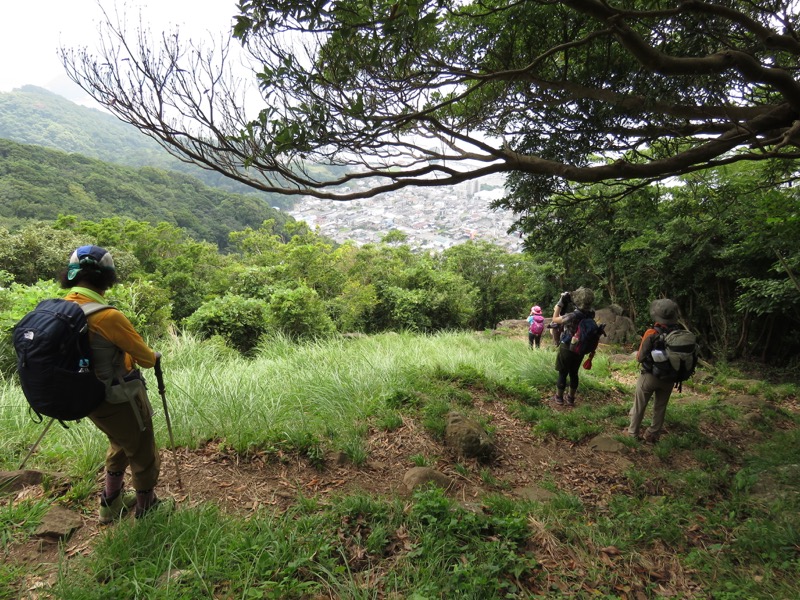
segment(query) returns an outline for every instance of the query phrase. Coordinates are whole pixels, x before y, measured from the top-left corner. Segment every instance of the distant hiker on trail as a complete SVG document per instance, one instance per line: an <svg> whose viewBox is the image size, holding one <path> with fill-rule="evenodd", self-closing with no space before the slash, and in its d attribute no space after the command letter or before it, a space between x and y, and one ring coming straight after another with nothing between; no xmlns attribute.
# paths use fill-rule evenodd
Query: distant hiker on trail
<svg viewBox="0 0 800 600"><path fill-rule="evenodd" d="M636 384L634 403L630 410L630 425L623 433L639 439L641 425L649 400L655 395L652 423L643 436L645 441L655 443L661 435L667 407L673 388L693 373L697 360L694 334L686 330L678 323L679 309L676 303L669 299L658 299L651 302L650 313L654 323L652 327L647 329L642 337L636 359L640 364L640 374ZM672 332L679 332L680 344L687 346L678 350L686 350L689 357L684 368L673 370L667 359L668 348L667 335Z"/></svg>
<svg viewBox="0 0 800 600"><path fill-rule="evenodd" d="M531 312L527 320L529 327L528 339L530 348L539 348L542 334L544 330L544 319L541 308L537 305L535 305L531 308Z"/></svg>
<svg viewBox="0 0 800 600"><path fill-rule="evenodd" d="M105 484L100 497L99 520L104 524L112 522L134 507L137 519L159 503L154 490L159 478L160 460L155 441L152 423L152 410L141 373L136 367L153 368L160 355L147 345L126 316L118 310L111 307L88 315L89 335L96 377L107 386L106 399L89 415L89 419L107 436L110 444L105 460ZM71 290L65 299L79 304L96 303L107 305L104 294L116 281L116 269L111 254L101 247L87 245L79 248L71 255L67 269L59 277L61 287ZM131 482L136 494L124 491L124 473L129 466L131 471Z"/></svg>
<svg viewBox="0 0 800 600"><path fill-rule="evenodd" d="M579 383L579 371L584 354L570 348L572 341L578 332L580 322L586 318L593 319L595 314L592 308L594 301L594 292L590 289L581 287L573 292L564 292L555 306L553 316L552 323L563 328L557 352L555 368L558 372L557 390L553 400L557 405L563 405L574 406L576 394ZM575 310L562 315L562 311L573 302L575 306ZM565 398L565 392L569 378L569 393Z"/></svg>

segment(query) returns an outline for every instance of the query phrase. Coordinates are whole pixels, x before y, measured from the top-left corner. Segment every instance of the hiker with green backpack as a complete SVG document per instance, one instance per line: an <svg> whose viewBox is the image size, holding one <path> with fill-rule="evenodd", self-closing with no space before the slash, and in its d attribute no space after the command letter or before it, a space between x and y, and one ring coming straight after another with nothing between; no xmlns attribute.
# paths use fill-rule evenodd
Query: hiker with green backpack
<svg viewBox="0 0 800 600"><path fill-rule="evenodd" d="M679 324L679 307L672 299L657 299L651 303L650 312L654 324L646 330L641 340L636 360L640 363L640 374L636 384L634 403L630 410L630 426L622 433L635 438L640 439L640 427L649 401L654 395L653 417L650 426L642 437L646 442L653 443L657 442L662 432L668 403L673 389L681 389L681 384L693 374L698 360L696 340L695 335Z"/></svg>
<svg viewBox="0 0 800 600"><path fill-rule="evenodd" d="M154 436L151 407L144 382L138 367L153 368L161 355L149 347L124 314L108 304L104 297L105 293L116 281L116 270L111 254L103 248L90 245L81 247L72 252L67 269L58 276L61 287L70 290L64 299L81 305L87 317L92 359L91 369L106 389L104 400L86 416L109 438L109 448L106 454L104 486L100 496L99 521L104 524L114 521L131 509L139 519L159 503L154 490L160 475L160 459ZM131 471L131 482L136 493L124 491L124 474L129 467Z"/></svg>

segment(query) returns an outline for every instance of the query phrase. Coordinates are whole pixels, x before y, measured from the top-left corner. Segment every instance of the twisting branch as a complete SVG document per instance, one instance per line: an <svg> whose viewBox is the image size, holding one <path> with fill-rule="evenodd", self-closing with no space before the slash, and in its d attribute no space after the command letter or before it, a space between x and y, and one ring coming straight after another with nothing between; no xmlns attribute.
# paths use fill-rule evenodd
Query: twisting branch
<svg viewBox="0 0 800 600"><path fill-rule="evenodd" d="M111 112L161 143L171 154L265 192L340 200L364 198L410 186L446 186L494 173L515 173L581 183L632 181L633 186L737 161L794 160L799 155L796 123L800 121L800 85L796 77L800 43L796 35L796 2L788 0L759 3L735 0L723 4L687 0L665 9L639 10L612 0L520 0L513 2L442 0L377 0L367 5L357 0L252 0L241 5L234 33L251 60L259 61L250 83L232 76L230 39L208 48L181 40L177 32L163 34L156 43L141 25L130 34L121 19L107 16L97 50L61 49L61 59L70 77Z"/></svg>

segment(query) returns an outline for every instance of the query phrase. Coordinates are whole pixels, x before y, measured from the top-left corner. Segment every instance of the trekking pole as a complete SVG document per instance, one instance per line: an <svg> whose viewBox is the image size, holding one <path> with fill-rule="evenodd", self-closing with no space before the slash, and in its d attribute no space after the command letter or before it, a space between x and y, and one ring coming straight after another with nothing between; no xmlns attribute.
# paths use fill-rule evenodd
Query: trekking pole
<svg viewBox="0 0 800 600"><path fill-rule="evenodd" d="M22 470L29 459L32 455L47 432L52 425L56 418L51 418L38 438L31 447L27 455L22 462L18 468L18 470Z"/></svg>
<svg viewBox="0 0 800 600"><path fill-rule="evenodd" d="M183 489L177 457L176 450L165 393L165 388L160 361L160 357L157 357L154 369L158 387L158 391L161 397L171 446L171 450L173 457L178 485L181 490Z"/></svg>

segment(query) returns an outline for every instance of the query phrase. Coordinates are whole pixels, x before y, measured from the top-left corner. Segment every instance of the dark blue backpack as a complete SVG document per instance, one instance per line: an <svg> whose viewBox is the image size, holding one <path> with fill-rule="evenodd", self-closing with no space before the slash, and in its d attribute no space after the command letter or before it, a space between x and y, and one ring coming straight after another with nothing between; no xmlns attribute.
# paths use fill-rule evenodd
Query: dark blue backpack
<svg viewBox="0 0 800 600"><path fill-rule="evenodd" d="M87 315L111 307L97 303L82 305L62 299L49 299L41 302L18 322L13 331L13 343L17 356L17 368L22 389L31 409L41 418L45 416L54 418L60 421L71 421L83 418L93 411L105 399L105 385L94 375L91 348L89 343Z"/></svg>
<svg viewBox="0 0 800 600"><path fill-rule="evenodd" d="M605 324L598 324L593 317L594 313L593 311L589 313L581 313L583 316L579 321L575 332L569 340L569 347L571 351L581 356L589 354L596 351L601 336L605 336Z"/></svg>

